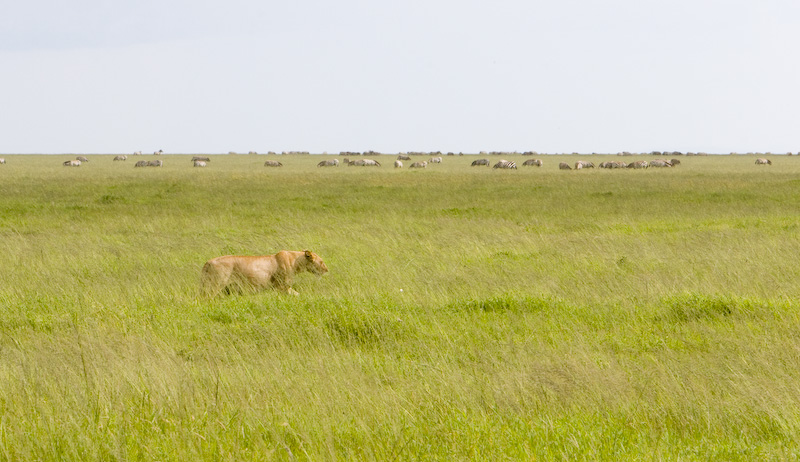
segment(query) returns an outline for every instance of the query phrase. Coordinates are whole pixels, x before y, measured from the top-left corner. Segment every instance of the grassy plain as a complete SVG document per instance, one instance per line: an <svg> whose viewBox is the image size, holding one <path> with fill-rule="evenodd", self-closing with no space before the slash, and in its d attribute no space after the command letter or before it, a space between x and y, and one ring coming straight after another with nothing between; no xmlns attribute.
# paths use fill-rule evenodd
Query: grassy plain
<svg viewBox="0 0 800 462"><path fill-rule="evenodd" d="M755 166L752 156L685 157L676 169L559 171L556 164L572 156L543 156L545 166L508 171L468 167L474 157L446 157L443 164L418 171L392 169L387 155L381 168L317 168L318 156L281 157L283 169L263 168L264 156L214 156L207 169L192 168L188 156L165 155L163 168L140 168L98 154L78 169L59 165L69 156L19 156L0 166L0 395L0 460L518 460L522 459L607 460L777 460L798 458L800 427L800 157L775 156L773 166ZM272 292L207 300L197 299L200 268L205 260L222 254L267 254L283 249L314 249L331 268L326 277L298 276L298 298Z"/></svg>

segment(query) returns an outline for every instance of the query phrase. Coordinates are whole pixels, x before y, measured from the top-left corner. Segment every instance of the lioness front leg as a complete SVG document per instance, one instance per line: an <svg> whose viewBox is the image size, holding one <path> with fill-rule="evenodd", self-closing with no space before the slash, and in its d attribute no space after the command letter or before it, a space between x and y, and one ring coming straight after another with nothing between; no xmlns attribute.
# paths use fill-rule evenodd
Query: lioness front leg
<svg viewBox="0 0 800 462"><path fill-rule="evenodd" d="M278 274L273 276L272 281L273 286L278 290L287 294L294 295L298 295L300 294L291 287L291 281L283 275Z"/></svg>

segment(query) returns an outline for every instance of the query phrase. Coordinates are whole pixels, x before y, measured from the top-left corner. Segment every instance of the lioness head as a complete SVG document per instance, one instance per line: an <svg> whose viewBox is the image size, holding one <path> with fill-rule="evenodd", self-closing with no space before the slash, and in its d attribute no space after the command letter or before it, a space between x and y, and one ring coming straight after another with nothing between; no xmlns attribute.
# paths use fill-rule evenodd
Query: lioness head
<svg viewBox="0 0 800 462"><path fill-rule="evenodd" d="M321 275L329 271L323 260L317 255L309 250L305 250L305 257L307 261L306 267L308 271L312 273L317 275Z"/></svg>

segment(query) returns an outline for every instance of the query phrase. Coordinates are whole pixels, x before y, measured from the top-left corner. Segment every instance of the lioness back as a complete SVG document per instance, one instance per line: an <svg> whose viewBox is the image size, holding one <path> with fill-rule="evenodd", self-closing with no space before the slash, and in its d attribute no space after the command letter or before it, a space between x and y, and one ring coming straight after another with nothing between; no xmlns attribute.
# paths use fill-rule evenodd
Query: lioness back
<svg viewBox="0 0 800 462"><path fill-rule="evenodd" d="M204 264L201 275L201 286L206 295L214 296L223 291L227 293L233 292L258 291L273 287L283 292L297 294L291 287L294 275L300 272L307 271L319 275L326 273L329 269L318 255L310 251L282 251L272 255L256 256L236 256L230 255L213 258Z"/></svg>

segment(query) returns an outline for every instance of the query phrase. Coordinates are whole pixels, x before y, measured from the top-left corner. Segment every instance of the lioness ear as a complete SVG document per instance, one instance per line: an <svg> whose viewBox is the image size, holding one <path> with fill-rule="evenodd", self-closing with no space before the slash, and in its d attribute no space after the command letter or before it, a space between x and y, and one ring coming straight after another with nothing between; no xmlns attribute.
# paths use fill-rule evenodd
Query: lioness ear
<svg viewBox="0 0 800 462"><path fill-rule="evenodd" d="M312 258L312 252L309 250L305 250L305 256L310 259Z"/></svg>

